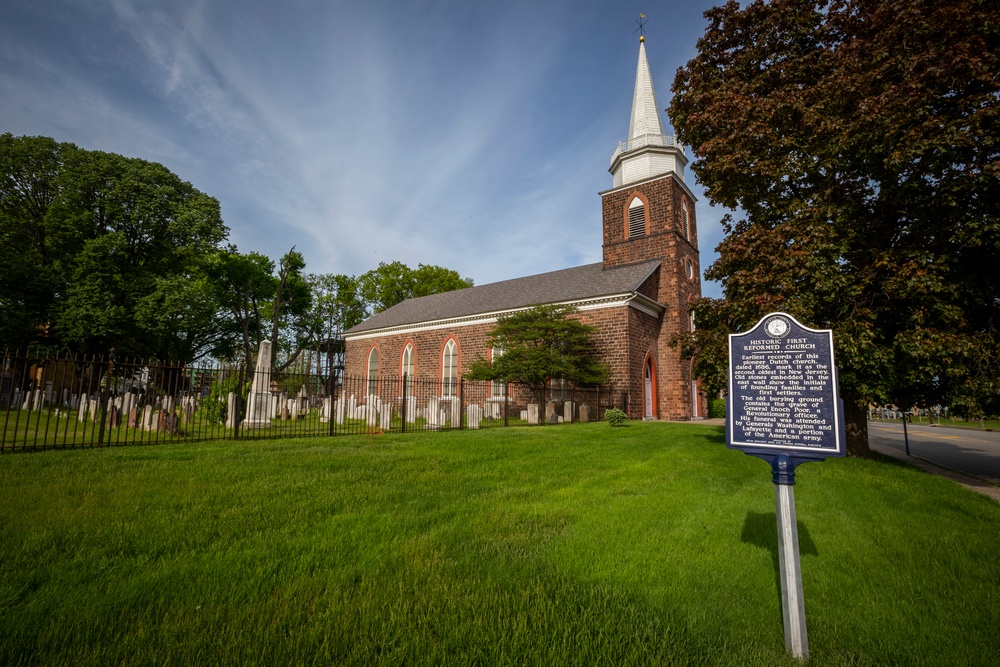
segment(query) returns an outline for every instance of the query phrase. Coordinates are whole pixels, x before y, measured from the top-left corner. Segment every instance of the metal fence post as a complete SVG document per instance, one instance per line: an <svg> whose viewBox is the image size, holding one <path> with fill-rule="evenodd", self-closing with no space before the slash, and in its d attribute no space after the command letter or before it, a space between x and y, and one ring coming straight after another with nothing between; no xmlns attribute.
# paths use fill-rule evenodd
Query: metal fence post
<svg viewBox="0 0 1000 667"><path fill-rule="evenodd" d="M406 433L407 410L408 406L408 396L407 392L408 374L404 373L402 377L402 398L401 421L401 432Z"/></svg>
<svg viewBox="0 0 1000 667"><path fill-rule="evenodd" d="M464 395L463 397L464 378L459 378L458 396L459 404L459 428L460 430L464 428Z"/></svg>

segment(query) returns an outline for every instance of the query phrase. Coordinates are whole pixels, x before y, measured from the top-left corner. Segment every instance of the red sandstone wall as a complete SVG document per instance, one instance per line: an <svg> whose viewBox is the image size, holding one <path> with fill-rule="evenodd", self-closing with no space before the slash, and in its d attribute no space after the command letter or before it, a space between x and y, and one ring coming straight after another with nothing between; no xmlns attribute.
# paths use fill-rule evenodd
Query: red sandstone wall
<svg viewBox="0 0 1000 667"><path fill-rule="evenodd" d="M690 362L680 360L678 352L667 344L672 334L690 329L687 303L700 297L700 268L697 245L697 229L694 203L682 188L671 176L666 176L603 194L604 236L604 265L608 267L631 264L659 258L662 262L657 281L656 300L667 308L660 321L656 344L653 348L657 363L659 411L660 418L683 419L694 416L690 384ZM649 218L649 234L643 237L626 239L627 205L638 192L645 201ZM642 398L642 364L649 349L643 349L637 338L629 353L630 376L639 391L632 390L633 404ZM681 201L687 201L690 241L684 236ZM650 335L647 326L635 322L629 328L641 337ZM643 405L632 406L641 414ZM693 276L687 275L690 261ZM641 335L636 327L642 326Z"/></svg>

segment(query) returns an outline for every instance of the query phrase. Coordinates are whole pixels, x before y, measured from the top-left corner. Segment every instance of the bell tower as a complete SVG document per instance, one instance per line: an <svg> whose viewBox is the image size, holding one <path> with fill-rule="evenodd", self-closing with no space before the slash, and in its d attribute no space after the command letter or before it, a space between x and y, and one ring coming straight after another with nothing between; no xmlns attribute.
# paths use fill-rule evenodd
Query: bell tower
<svg viewBox="0 0 1000 667"><path fill-rule="evenodd" d="M603 264L605 269L654 260L661 262L655 277L656 300L666 308L655 328L655 338L635 345L629 356L655 360L657 416L695 416L696 391L688 362L680 360L678 352L667 344L672 334L692 330L693 324L687 312L688 303L701 296L694 195L684 181L684 169L688 161L683 148L674 137L664 134L646 55L644 36L640 36L639 53L628 138L620 143L611 157L612 188L601 193L603 210Z"/></svg>

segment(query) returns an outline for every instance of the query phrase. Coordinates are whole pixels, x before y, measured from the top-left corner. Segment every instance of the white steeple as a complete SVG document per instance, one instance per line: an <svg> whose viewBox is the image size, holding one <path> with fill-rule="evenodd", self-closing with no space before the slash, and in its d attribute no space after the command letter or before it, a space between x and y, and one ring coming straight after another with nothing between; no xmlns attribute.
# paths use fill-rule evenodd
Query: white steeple
<svg viewBox="0 0 1000 667"><path fill-rule="evenodd" d="M682 182L684 178L683 169L687 159L682 148L673 137L664 135L645 51L644 36L640 36L639 54L628 140L620 143L612 157L609 170L613 176L615 187L675 172Z"/></svg>

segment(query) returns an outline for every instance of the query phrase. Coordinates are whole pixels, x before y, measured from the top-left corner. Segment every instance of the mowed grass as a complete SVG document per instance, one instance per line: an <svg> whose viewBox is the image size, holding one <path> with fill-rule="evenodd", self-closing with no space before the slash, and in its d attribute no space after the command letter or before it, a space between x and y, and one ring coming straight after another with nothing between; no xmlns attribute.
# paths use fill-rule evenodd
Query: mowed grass
<svg viewBox="0 0 1000 667"><path fill-rule="evenodd" d="M773 490L767 464L725 448L720 426L632 422L626 429L590 424L540 428L158 446L0 456L0 664L407 664L548 665L791 664L784 651L777 566ZM811 664L998 664L1000 648L1000 505L940 478L885 460L833 460L801 466L795 486Z"/></svg>

